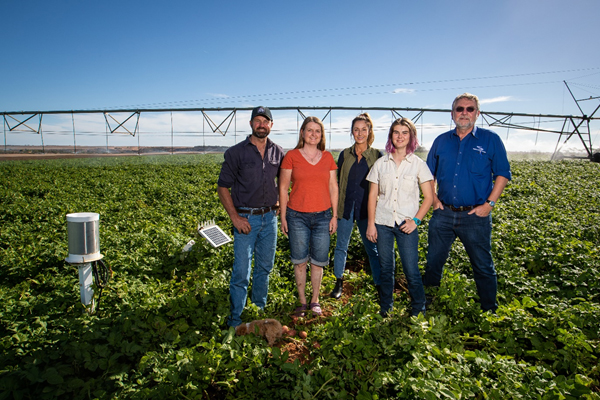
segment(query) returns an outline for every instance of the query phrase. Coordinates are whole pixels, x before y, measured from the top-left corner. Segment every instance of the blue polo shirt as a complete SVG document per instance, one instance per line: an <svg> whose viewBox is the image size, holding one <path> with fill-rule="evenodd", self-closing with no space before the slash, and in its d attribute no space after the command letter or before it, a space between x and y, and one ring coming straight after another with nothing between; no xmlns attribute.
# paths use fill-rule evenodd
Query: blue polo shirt
<svg viewBox="0 0 600 400"><path fill-rule="evenodd" d="M278 203L278 188L276 179L279 173L281 162L284 156L283 148L268 139L263 159L257 147L247 137L245 140L229 148L225 153L220 175L217 183L219 187L231 188L231 194L233 202L236 208L257 208L273 206Z"/></svg>
<svg viewBox="0 0 600 400"><path fill-rule="evenodd" d="M498 135L490 130L474 127L473 131L461 141L455 129L442 134L435 139L427 157L427 163L438 185L438 197L442 203L457 207L481 205L488 199L493 187L493 182L499 175L511 180L511 173L506 151L502 141Z"/></svg>

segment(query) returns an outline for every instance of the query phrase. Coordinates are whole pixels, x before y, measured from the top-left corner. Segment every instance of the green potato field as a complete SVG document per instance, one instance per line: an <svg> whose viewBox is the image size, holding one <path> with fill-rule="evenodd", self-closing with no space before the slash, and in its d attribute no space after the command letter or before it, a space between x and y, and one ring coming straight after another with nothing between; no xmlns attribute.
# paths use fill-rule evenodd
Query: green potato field
<svg viewBox="0 0 600 400"><path fill-rule="evenodd" d="M195 232L199 222L212 219L228 233L232 226L215 193L222 155L157 156L17 161L0 162L0 399L600 399L600 164L584 161L512 161L513 178L494 210L493 252L499 281L498 314L481 313L468 257L459 241L454 244L442 283L425 318L408 317L409 300L398 261L395 307L390 317L382 319L358 232L354 231L350 247L348 283L341 301L326 297L334 286L333 266L326 267L322 290L323 318L291 319L297 299L287 240L280 232L275 267L271 276L268 304L263 313L249 303L242 317L246 321L268 317L307 334L307 338L285 337L270 348L261 336L237 336L224 324L229 311L228 288L233 252L231 243L214 249ZM100 250L113 273L92 315L80 303L78 269L64 261L69 253L66 214L91 211L100 214ZM420 229L420 266L424 268L427 249L427 217ZM191 238L197 242L188 253L181 252Z"/></svg>

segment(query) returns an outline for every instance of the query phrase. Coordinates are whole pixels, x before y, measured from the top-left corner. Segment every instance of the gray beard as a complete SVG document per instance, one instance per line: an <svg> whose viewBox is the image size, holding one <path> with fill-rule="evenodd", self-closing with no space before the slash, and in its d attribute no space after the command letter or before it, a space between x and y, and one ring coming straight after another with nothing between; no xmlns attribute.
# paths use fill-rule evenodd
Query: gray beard
<svg viewBox="0 0 600 400"><path fill-rule="evenodd" d="M456 125L457 127L463 130L469 129L474 127L475 123L470 123L470 122L466 124L462 124L456 123Z"/></svg>

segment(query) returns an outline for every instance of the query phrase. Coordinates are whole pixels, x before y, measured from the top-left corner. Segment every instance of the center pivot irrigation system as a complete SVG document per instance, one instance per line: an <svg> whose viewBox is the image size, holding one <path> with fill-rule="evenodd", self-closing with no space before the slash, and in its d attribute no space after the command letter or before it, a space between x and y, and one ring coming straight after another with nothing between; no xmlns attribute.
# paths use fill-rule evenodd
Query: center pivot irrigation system
<svg viewBox="0 0 600 400"><path fill-rule="evenodd" d="M4 123L4 147L7 152L7 132L22 132L39 134L41 138L42 152L47 152L44 143L44 135L43 120L44 115L61 115L66 118L70 115L72 122L73 152L77 154L77 136L74 114L103 114L105 123L106 146L108 152L108 137L112 134L124 134L138 137L138 152L140 152L140 137L139 122L142 113L171 113L171 146L173 146L173 130L172 113L200 112L206 124L214 136L226 136L233 124L235 131L237 111L250 111L253 107L242 107L240 108L156 108L134 109L90 110L36 111L2 112ZM536 145L539 134L557 134L557 140L552 159L556 158L565 145L570 141L579 139L586 153L586 158L600 163L600 153L593 151L592 144L591 124L600 119L596 114L600 108L600 102L589 116L582 110L581 103L589 101L598 101L600 97L576 98L566 82L564 83L582 115L538 114L506 112L481 111L481 123L493 128L507 128L507 134L509 130L531 131L536 132ZM451 109L436 109L400 107L326 107L272 106L270 110L297 111L297 119L306 117L304 111L322 110L326 113L322 119L331 118L332 111L389 111L394 118L408 116L416 125L426 113L450 113ZM215 122L208 113L225 113L229 114L219 123ZM411 117L401 113L414 113Z"/></svg>

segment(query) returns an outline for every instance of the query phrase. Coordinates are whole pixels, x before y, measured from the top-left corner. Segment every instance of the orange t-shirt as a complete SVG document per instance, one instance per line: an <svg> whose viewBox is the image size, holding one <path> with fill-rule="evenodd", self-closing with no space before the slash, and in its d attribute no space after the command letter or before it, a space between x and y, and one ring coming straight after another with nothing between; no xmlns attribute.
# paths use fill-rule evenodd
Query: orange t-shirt
<svg viewBox="0 0 600 400"><path fill-rule="evenodd" d="M320 212L328 210L332 207L329 188L330 171L337 170L337 166L331 153L323 150L322 157L316 165L309 164L297 148L289 151L285 156L281 164L281 168L292 170L291 181L292 188L288 204L288 207L299 212Z"/></svg>

